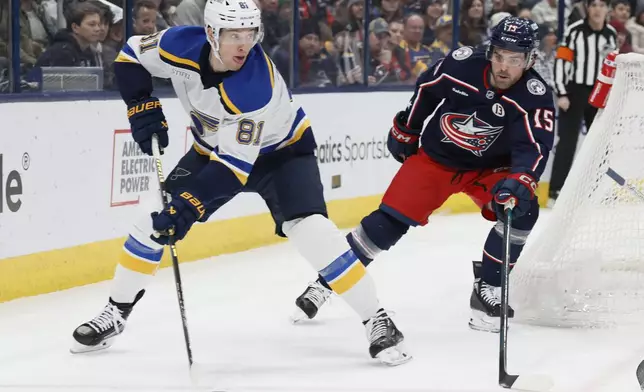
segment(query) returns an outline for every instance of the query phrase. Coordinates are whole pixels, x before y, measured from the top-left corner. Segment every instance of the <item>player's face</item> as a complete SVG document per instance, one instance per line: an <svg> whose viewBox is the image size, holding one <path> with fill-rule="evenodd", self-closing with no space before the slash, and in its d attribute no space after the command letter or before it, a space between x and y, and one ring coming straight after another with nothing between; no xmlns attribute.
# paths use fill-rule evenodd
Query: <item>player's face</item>
<svg viewBox="0 0 644 392"><path fill-rule="evenodd" d="M494 48L491 59L492 77L493 86L500 89L508 89L521 78L526 66L526 58L525 54L510 51L502 49Z"/></svg>
<svg viewBox="0 0 644 392"><path fill-rule="evenodd" d="M220 31L219 44L219 54L223 64L227 70L235 71L240 69L243 66L250 51L255 42L257 31L256 29L228 29Z"/></svg>

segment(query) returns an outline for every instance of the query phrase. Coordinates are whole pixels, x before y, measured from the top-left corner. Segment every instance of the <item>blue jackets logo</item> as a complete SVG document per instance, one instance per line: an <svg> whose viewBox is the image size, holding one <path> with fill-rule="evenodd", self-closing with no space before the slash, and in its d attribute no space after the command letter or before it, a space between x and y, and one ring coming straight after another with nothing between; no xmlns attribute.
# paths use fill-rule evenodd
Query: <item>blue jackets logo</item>
<svg viewBox="0 0 644 392"><path fill-rule="evenodd" d="M447 143L452 143L462 148L471 152L478 157L481 157L483 153L495 142L502 131L503 127L495 127L477 118L476 112L470 115L457 113L446 113L442 115L440 122L441 130L445 136L441 141Z"/></svg>

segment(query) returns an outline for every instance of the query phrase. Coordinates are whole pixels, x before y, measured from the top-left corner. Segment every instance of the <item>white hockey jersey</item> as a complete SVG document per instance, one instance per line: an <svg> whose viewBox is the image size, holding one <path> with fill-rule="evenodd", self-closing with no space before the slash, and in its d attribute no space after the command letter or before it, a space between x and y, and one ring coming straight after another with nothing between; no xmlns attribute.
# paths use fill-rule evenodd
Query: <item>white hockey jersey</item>
<svg viewBox="0 0 644 392"><path fill-rule="evenodd" d="M170 78L175 91L191 121L192 132L195 139L195 147L199 152L210 155L211 159L221 162L233 172L241 182L245 184L255 161L259 155L283 148L299 141L306 132L310 132L310 123L301 107L294 103L286 84L272 62L258 44L252 48L243 67L214 87L204 88L199 60L207 40L204 28L193 26L172 27L148 36L131 36L115 61L141 64L153 77Z"/></svg>

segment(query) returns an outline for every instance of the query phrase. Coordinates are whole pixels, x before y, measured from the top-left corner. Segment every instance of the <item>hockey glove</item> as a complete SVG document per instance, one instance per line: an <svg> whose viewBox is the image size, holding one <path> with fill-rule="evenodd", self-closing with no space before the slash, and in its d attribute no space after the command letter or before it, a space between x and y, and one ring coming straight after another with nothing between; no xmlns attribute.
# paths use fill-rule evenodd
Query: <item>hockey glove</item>
<svg viewBox="0 0 644 392"><path fill-rule="evenodd" d="M169 245L169 235L174 235L174 240L177 241L183 239L193 224L204 216L206 209L200 200L191 193L183 189L172 194L172 200L164 210L160 212L154 212L151 214L152 218L152 227L159 236L151 236L154 241L162 245Z"/></svg>
<svg viewBox="0 0 644 392"><path fill-rule="evenodd" d="M528 212L530 208L530 203L534 196L537 186L536 181L529 175L525 173L513 173L496 183L492 190L494 197L494 208L498 219L503 221L505 218L505 206L511 203L514 203L513 215L518 218Z"/></svg>
<svg viewBox="0 0 644 392"><path fill-rule="evenodd" d="M389 133L387 144L389 150L393 156L398 162L402 163L411 156L417 153L419 146L419 139L421 134L420 130L411 129L406 126L406 116L405 112L400 112L394 117L393 125Z"/></svg>
<svg viewBox="0 0 644 392"><path fill-rule="evenodd" d="M158 135L159 143L162 148L167 147L169 143L167 122L163 113L160 101L154 97L145 99L128 104L128 111L127 113L131 128L133 138L145 154L152 155L151 140L153 135Z"/></svg>

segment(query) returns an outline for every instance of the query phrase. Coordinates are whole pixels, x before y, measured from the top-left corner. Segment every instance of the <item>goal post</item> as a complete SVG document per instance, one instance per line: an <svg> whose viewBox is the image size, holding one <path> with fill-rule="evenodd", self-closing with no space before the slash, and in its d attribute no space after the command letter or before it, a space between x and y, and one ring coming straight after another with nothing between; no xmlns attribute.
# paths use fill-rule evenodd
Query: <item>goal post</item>
<svg viewBox="0 0 644 392"><path fill-rule="evenodd" d="M618 184L606 174L609 168L625 178L628 184L640 190L644 189L644 54L624 54L617 56L615 79L605 109L600 110L575 160L554 207L547 217L538 223L511 275L510 302L516 310L516 321L539 325L567 327L601 327L644 320L644 202L632 192ZM561 130L574 132L578 130Z"/></svg>

